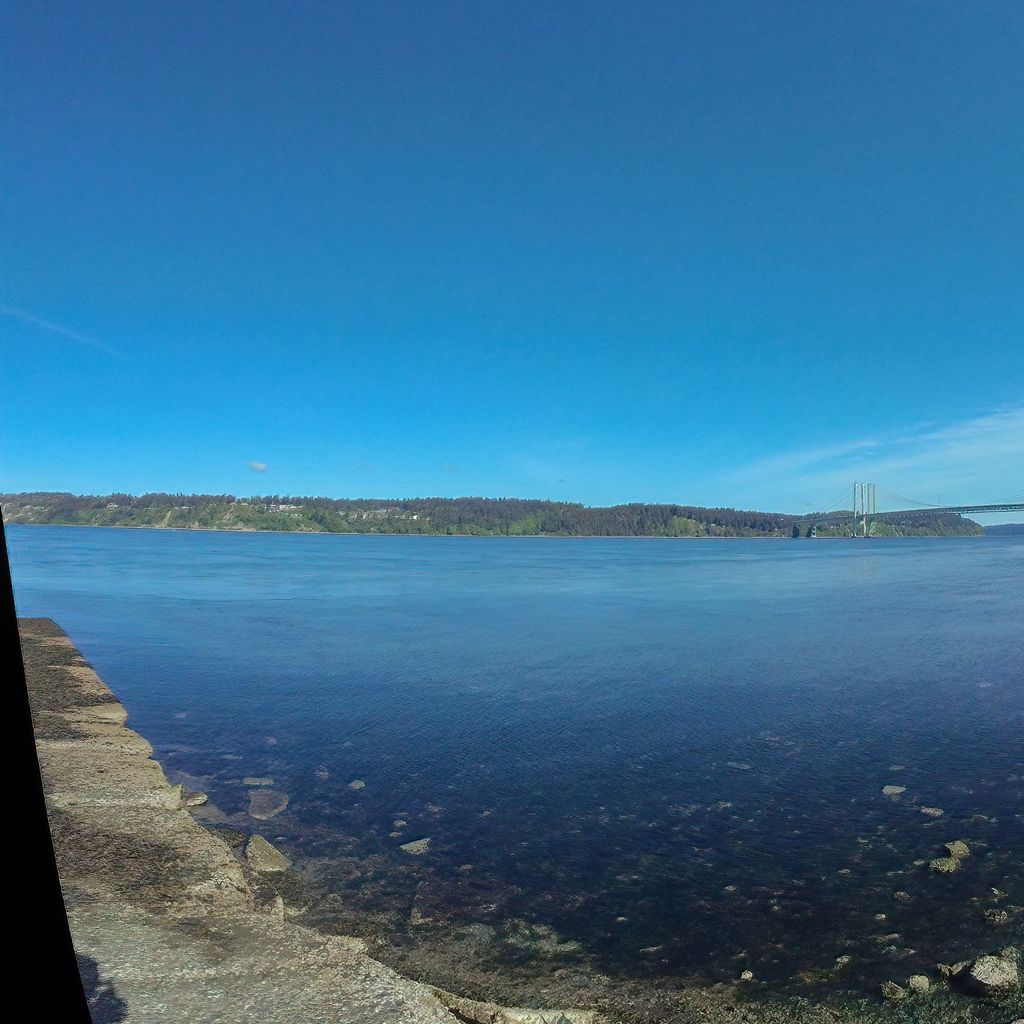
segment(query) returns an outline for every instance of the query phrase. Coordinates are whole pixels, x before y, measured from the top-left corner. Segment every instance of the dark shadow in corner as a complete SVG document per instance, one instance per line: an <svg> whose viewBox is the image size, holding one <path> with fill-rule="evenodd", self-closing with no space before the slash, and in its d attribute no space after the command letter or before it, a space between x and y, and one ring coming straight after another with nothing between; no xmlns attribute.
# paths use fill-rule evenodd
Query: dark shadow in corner
<svg viewBox="0 0 1024 1024"><path fill-rule="evenodd" d="M46 978L38 993L38 1005L47 1018L64 1022L90 1021L89 1010L78 971L50 834L43 787L38 764L30 700L25 677L7 549L6 530L0 514L0 650L5 651L2 663L8 664L3 706L13 728L7 742L19 781L12 796L15 807L8 812L19 824L19 841L14 855L18 880L32 895L31 912L19 916L16 942L11 943L6 965L13 978Z"/></svg>
<svg viewBox="0 0 1024 1024"><path fill-rule="evenodd" d="M99 966L96 961L82 954L76 954L78 966L93 1022L97 1024L116 1024L127 1020L128 1004L118 996L112 982L101 977Z"/></svg>

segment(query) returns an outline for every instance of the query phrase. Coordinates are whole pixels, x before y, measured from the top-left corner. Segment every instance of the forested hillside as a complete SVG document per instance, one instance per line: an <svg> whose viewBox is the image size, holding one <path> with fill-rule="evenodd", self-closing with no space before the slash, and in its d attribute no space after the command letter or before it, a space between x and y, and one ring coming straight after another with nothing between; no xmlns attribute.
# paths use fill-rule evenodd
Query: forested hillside
<svg viewBox="0 0 1024 1024"><path fill-rule="evenodd" d="M533 536L790 537L808 521L788 514L667 504L630 504L607 507L591 507L575 503L505 498L334 499L319 497L270 496L239 498L229 495L123 494L75 496L69 493L44 492L1 495L6 523L256 531L507 536ZM874 523L874 533L881 535L975 535L983 532L979 525L960 516L925 512L912 514L899 521ZM847 525L819 529L819 535L849 535Z"/></svg>

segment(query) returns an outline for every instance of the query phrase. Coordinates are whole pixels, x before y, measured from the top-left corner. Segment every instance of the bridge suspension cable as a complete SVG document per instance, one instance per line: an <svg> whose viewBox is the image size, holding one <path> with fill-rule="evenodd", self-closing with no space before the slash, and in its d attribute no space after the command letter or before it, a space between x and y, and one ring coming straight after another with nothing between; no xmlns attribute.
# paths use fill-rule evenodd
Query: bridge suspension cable
<svg viewBox="0 0 1024 1024"><path fill-rule="evenodd" d="M941 503L929 502L922 502L896 493L885 488L881 488L884 497L888 499L902 502L922 508L931 509L941 509L947 507ZM1010 504L1018 502L1024 499L1024 491L1012 495L991 504Z"/></svg>
<svg viewBox="0 0 1024 1024"><path fill-rule="evenodd" d="M824 522L853 522L853 535L870 536L869 523L886 516L915 513L926 510L933 510L938 513L958 514L1024 511L1024 492L1020 492L1002 501L989 503L974 503L959 505L949 505L922 502L886 489L882 491L884 499L917 507L878 512L876 500L876 484L857 482L852 488L853 510L834 507L845 500L845 493L818 512L806 514L800 518L804 520Z"/></svg>
<svg viewBox="0 0 1024 1024"><path fill-rule="evenodd" d="M825 513L830 512L838 508L848 500L850 496L850 490L847 486L843 491L819 511Z"/></svg>
<svg viewBox="0 0 1024 1024"><path fill-rule="evenodd" d="M942 508L942 505L934 502L921 502L896 493L882 487L884 497L924 508Z"/></svg>

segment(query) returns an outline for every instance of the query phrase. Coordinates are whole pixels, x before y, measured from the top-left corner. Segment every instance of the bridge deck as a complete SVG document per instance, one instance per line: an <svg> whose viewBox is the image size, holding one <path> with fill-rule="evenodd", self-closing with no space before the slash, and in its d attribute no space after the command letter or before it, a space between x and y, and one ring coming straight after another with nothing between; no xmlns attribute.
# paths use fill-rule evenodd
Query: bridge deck
<svg viewBox="0 0 1024 1024"><path fill-rule="evenodd" d="M926 514L933 513L966 514L971 513L975 514L1024 511L1024 503L999 503L995 504L919 508L869 513L867 519L883 519L888 517ZM831 523L859 521L864 518L863 513L846 512L825 514L812 514L799 517L803 520L818 523Z"/></svg>

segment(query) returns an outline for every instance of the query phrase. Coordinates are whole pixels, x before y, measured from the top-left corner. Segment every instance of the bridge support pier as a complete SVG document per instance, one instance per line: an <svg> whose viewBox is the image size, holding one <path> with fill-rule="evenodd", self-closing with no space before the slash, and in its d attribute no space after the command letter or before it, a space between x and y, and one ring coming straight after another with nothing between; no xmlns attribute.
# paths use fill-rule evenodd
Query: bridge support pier
<svg viewBox="0 0 1024 1024"><path fill-rule="evenodd" d="M869 516L877 515L876 487L874 483L855 482L853 490L853 515L854 519L853 528L853 535L857 537L857 521L859 517L863 537L869 536Z"/></svg>

